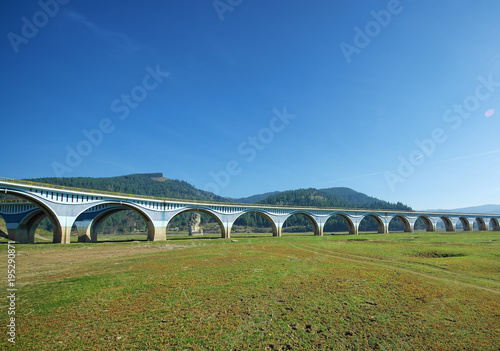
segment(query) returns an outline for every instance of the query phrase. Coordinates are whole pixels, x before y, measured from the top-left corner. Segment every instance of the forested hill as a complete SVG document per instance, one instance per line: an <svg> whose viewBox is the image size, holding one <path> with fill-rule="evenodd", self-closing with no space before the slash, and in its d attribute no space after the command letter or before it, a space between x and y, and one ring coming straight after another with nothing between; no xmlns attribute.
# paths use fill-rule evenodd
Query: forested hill
<svg viewBox="0 0 500 351"><path fill-rule="evenodd" d="M310 206L336 208L353 208L378 209L412 211L411 207L404 205L399 202L395 204L365 195L348 188L341 188L317 189L311 188L309 189L303 189L281 192L270 196L258 203L265 204L273 204L289 206Z"/></svg>
<svg viewBox="0 0 500 351"><path fill-rule="evenodd" d="M164 178L162 173L151 173L147 174L135 174L122 176L101 178L81 177L53 178L46 178L28 179L31 181L73 187L114 192L159 197L178 199L203 200L208 201L227 202L227 199L206 191L200 190L191 185L185 181L175 180Z"/></svg>
<svg viewBox="0 0 500 351"><path fill-rule="evenodd" d="M352 205L356 208L377 209L399 210L406 211L411 211L412 208L399 202L395 203L391 203L353 190L349 188L341 187L336 187L332 188L321 189L318 191L332 195Z"/></svg>
<svg viewBox="0 0 500 351"><path fill-rule="evenodd" d="M264 200L270 196L273 195L280 193L279 191L274 191L276 192L270 192L262 194L253 195L248 197L235 199L232 201L239 203L250 204L257 203L263 200Z"/></svg>

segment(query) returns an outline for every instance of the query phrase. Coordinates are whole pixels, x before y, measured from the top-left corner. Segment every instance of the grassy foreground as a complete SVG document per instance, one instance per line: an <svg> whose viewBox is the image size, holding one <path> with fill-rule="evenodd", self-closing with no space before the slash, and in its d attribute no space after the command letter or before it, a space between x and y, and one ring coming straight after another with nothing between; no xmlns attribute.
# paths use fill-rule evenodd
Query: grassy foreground
<svg viewBox="0 0 500 351"><path fill-rule="evenodd" d="M0 341L0 349L39 350L398 350L500 350L500 233L474 232L470 233L433 233L315 236L265 237L235 237L231 239L202 239L170 240L166 242L136 242L56 245L50 244L16 245L16 345L9 345L5 331ZM2 243L0 265L5 296L7 296L7 245ZM8 300L3 299L0 320L4 329L8 322Z"/></svg>

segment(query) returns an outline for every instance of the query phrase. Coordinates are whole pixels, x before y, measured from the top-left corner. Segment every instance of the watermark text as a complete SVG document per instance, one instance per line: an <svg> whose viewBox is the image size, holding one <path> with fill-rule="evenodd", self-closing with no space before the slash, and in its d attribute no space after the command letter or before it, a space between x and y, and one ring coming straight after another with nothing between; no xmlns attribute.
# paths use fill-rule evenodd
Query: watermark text
<svg viewBox="0 0 500 351"><path fill-rule="evenodd" d="M16 249L13 242L9 241L8 244L8 251L7 262L8 266L7 275L7 290L8 310L9 320L8 318L7 331L8 341L15 344L16 332L16 290Z"/></svg>
<svg viewBox="0 0 500 351"><path fill-rule="evenodd" d="M8 32L7 37L15 53L19 53L21 44L26 45L38 34L40 29L46 26L51 18L55 17L60 11L60 5L67 5L71 0L41 0L37 2L41 10L36 12L28 19L25 15L21 19L22 25L19 34L14 32Z"/></svg>

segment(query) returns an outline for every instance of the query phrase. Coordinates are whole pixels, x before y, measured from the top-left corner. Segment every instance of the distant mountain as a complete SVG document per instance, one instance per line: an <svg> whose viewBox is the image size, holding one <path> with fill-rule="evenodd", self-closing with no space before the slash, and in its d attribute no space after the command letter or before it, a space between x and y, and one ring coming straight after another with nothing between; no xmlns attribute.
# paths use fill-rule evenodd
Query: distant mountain
<svg viewBox="0 0 500 351"><path fill-rule="evenodd" d="M233 199L230 201L234 202L247 204L251 204L259 202L269 197L278 193L280 192L276 191L274 192L270 192L262 194L255 195L243 198Z"/></svg>
<svg viewBox="0 0 500 351"><path fill-rule="evenodd" d="M428 210L428 211L433 212L444 212L465 213L474 213L495 214L500 214L500 205L494 205L490 204L488 205L477 206L462 208L445 210L441 209Z"/></svg>

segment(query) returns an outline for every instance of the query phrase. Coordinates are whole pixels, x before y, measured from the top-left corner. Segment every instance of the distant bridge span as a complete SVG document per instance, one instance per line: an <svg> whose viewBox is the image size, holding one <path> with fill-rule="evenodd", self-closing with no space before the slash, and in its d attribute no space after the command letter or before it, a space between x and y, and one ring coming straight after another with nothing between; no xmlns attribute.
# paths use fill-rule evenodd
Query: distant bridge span
<svg viewBox="0 0 500 351"><path fill-rule="evenodd" d="M0 215L6 223L9 239L24 243L33 243L35 230L43 218L49 217L54 229L53 243L70 243L71 230L74 224L83 234L78 241L92 242L97 240L97 230L105 218L114 213L124 210L133 210L141 216L147 225L147 238L151 241L159 241L166 240L167 225L172 218L181 213L189 211L197 211L208 214L216 220L220 227L222 238L230 238L233 224L241 216L246 213L258 213L267 219L271 225L273 236L281 236L283 225L288 218L295 214L302 214L310 220L314 227L314 234L321 236L326 222L331 216L340 216L346 221L350 234L358 234L359 226L363 218L370 217L376 221L379 233L388 233L390 221L397 217L403 224L404 232L413 232L416 221L421 218L425 224L427 231L436 231L436 226L439 220L443 220L447 231L456 231L456 226L460 221L465 231L472 231L475 222L480 230L487 231L491 226L494 231L500 231L500 215L435 212L401 211L356 209L300 207L221 203L149 197L73 188L18 180L0 179L0 192L18 197L29 202L8 202L0 203Z"/></svg>

